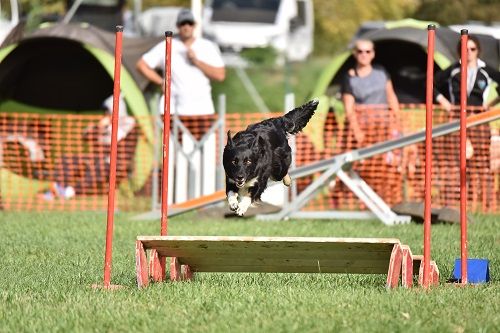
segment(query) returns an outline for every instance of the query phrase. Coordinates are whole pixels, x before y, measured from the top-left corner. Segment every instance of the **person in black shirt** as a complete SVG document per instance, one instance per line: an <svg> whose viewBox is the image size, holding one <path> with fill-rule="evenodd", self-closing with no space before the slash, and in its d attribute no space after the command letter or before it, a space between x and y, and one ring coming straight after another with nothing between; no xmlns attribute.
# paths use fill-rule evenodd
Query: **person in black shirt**
<svg viewBox="0 0 500 333"><path fill-rule="evenodd" d="M480 200L486 205L494 200L492 196L493 176L490 171L490 154L491 132L489 124L468 128L467 139L467 157L468 185L473 205ZM468 39L467 46L467 114L469 115L483 112L500 101L498 97L488 102L488 97L492 88L493 81L497 83L497 93L500 97L500 72L489 66L479 58L481 46L477 37L471 35ZM461 73L460 62L457 61L445 70L438 72L435 76L434 95L436 100L442 108L450 113L450 118L454 120L460 118L460 83ZM443 139L448 146L447 153L448 157L442 156L438 159L447 160L448 166L438 162L438 169L441 165L444 181L449 193L454 194L453 202L458 198L458 179L453 169L458 171L459 165L459 140L458 133L454 133ZM461 40L457 46L457 54L461 55ZM445 205L451 204L448 196L445 200ZM453 156L450 160L450 151Z"/></svg>
<svg viewBox="0 0 500 333"><path fill-rule="evenodd" d="M488 103L486 101L493 81L497 83L497 92L500 96L500 72L489 66L479 58L481 47L478 39L474 36L470 36L467 44L468 52L467 63L467 105L489 108L500 102L498 98ZM460 105L460 62L456 62L446 69L436 73L434 94L438 103L446 110L451 111L454 105ZM459 42L457 49L459 55L461 51L461 43Z"/></svg>

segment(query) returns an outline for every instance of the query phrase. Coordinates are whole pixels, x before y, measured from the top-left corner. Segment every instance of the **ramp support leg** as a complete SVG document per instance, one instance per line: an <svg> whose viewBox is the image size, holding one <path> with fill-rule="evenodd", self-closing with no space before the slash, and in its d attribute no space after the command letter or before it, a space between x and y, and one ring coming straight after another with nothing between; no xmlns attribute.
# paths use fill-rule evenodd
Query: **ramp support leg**
<svg viewBox="0 0 500 333"><path fill-rule="evenodd" d="M413 285L413 256L409 246L405 245L402 245L402 271L401 269L402 286L405 288L411 288Z"/></svg>
<svg viewBox="0 0 500 333"><path fill-rule="evenodd" d="M399 279L401 270L402 258L402 249L400 244L395 244L392 251L389 264L386 287L390 289L398 287Z"/></svg>
<svg viewBox="0 0 500 333"><path fill-rule="evenodd" d="M156 249L152 249L150 252L149 265L149 274L153 281L158 282L164 281L165 279L165 272L161 264L161 259L165 260L166 259L160 257Z"/></svg>
<svg viewBox="0 0 500 333"><path fill-rule="evenodd" d="M429 274L430 274L429 280L431 286L437 286L439 283L439 270L437 266L436 262L431 260L430 263L430 270ZM418 282L420 286L423 286L424 269L423 270L424 265L422 260L419 270L419 273Z"/></svg>
<svg viewBox="0 0 500 333"><path fill-rule="evenodd" d="M146 252L143 243L140 241L136 241L136 247L135 251L136 257L136 276L137 284L139 288L145 287L148 285L149 281L147 259Z"/></svg>
<svg viewBox="0 0 500 333"><path fill-rule="evenodd" d="M173 281L180 281L181 279L181 266L177 257L173 257L171 258L170 267L170 280Z"/></svg>
<svg viewBox="0 0 500 333"><path fill-rule="evenodd" d="M177 257L173 257L171 258L170 269L170 280L173 281L182 281L191 280L193 277L193 273L189 265L181 265Z"/></svg>

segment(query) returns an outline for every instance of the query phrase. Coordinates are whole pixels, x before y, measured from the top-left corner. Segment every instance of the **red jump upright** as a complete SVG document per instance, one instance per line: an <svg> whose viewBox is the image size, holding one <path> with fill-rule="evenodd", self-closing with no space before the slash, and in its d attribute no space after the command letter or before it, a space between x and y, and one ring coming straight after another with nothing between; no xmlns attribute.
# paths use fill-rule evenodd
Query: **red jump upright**
<svg viewBox="0 0 500 333"><path fill-rule="evenodd" d="M167 236L168 224L168 191L169 157L170 118L170 106L171 84L171 59L172 33L170 30L165 33L165 68L164 91L164 120L163 137L162 152L163 156L161 199L161 221L160 236ZM156 250L152 250L150 254L149 273L154 281L161 281L165 280L166 272L166 260L165 256L159 257Z"/></svg>
<svg viewBox="0 0 500 333"><path fill-rule="evenodd" d="M123 26L116 26L115 62L114 73L113 103L112 120L111 147L110 161L109 182L107 222L105 256L104 269L104 288L108 289L112 288L111 281L112 253L113 230L114 224L115 198L116 177L117 155L117 141L118 119L119 109L120 85L120 77L121 71Z"/></svg>
<svg viewBox="0 0 500 333"><path fill-rule="evenodd" d="M429 287L431 281L430 276L431 271L430 262L431 252L430 254L431 232L431 197L432 157L432 129L433 107L433 91L434 69L434 56L435 34L435 25L428 25L428 40L427 63L426 97L426 130L425 153L425 195L424 218L424 240L423 263L423 274L422 283L424 288Z"/></svg>
<svg viewBox="0 0 500 333"><path fill-rule="evenodd" d="M467 284L468 280L467 275L467 219L466 210L467 200L466 177L466 128L467 96L467 75L468 57L467 53L468 31L464 29L465 30L461 30L461 66L460 89L460 214L461 236L461 284Z"/></svg>

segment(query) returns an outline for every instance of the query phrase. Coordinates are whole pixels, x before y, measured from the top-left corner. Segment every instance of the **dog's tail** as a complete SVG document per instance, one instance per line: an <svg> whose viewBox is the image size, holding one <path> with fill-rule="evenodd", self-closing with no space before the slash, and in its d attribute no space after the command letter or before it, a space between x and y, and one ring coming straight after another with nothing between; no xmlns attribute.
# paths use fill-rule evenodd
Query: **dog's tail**
<svg viewBox="0 0 500 333"><path fill-rule="evenodd" d="M302 130L306 126L308 122L315 112L316 109L319 102L316 98L306 103L305 104L290 111L282 117L284 124L285 131L290 134L296 134Z"/></svg>

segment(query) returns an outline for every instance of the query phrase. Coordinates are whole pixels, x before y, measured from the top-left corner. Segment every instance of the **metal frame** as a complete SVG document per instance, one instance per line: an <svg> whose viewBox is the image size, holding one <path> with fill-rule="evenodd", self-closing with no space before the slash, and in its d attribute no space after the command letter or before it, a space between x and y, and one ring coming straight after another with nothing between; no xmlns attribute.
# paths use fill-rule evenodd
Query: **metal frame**
<svg viewBox="0 0 500 333"><path fill-rule="evenodd" d="M218 102L218 118L200 140L197 140L189 130L182 122L176 114L172 115L172 140L174 155L180 154L187 160L189 179L193 179L193 175L194 171L193 166L194 163L193 158L198 151L200 153L201 179L200 181L201 193L203 193L203 179L204 175L203 160L203 144L207 141L209 136L213 135L217 130L219 133L220 141L216 143L221 154L224 147L223 140L225 129L225 124L226 102L225 95L219 95ZM160 208L160 202L158 194L159 182L157 176L154 176L152 186L153 190L152 199L152 211L158 211ZM216 191L224 187L224 173L221 162L217 160L216 171L216 184L215 182ZM180 133L187 134L189 138L194 144L193 149L188 152L184 151L180 142L176 139ZM195 198L196 191L194 182L188 182L188 200ZM155 164L153 174L158 176L159 162L159 151L155 151ZM156 137L161 137L161 126L155 126L156 132ZM162 119L157 118L157 124ZM207 175L211 177L214 175ZM157 216L157 214L152 215Z"/></svg>
<svg viewBox="0 0 500 333"><path fill-rule="evenodd" d="M386 141L335 156L331 158L291 170L289 174L293 180L299 178L322 172L322 174L300 193L296 195L292 192L292 200L285 204L279 213L264 215L257 215L258 220L278 220L292 218L338 219L363 218L371 218L375 216L387 225L391 225L410 222L411 218L408 216L396 215L390 208L351 167L353 162L358 161L424 141L426 136L425 130L399 138ZM314 196L316 192L327 184L329 179L334 177L338 177L370 210L372 214L368 212L323 211L319 212L300 212L301 208L305 206ZM493 121L500 118L500 111L493 110L474 117L467 122L467 127L472 127ZM435 127L432 131L433 138L442 136L460 130L460 123L458 120Z"/></svg>

